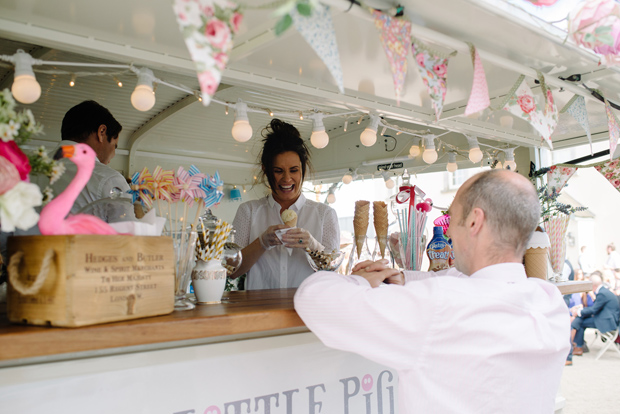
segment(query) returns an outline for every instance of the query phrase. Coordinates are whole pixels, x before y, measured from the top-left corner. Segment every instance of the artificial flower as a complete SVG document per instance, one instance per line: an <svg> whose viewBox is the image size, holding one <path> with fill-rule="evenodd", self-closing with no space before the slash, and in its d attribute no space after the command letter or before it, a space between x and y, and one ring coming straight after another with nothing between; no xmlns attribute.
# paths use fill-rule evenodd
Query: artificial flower
<svg viewBox="0 0 620 414"><path fill-rule="evenodd" d="M0 141L0 156L5 158L14 165L19 173L21 180L27 180L31 169L28 158L21 150L15 141L7 141L9 142Z"/></svg>
<svg viewBox="0 0 620 414"><path fill-rule="evenodd" d="M205 28L205 34L206 38L210 44L219 49L225 49L227 44L232 40L230 30L226 23L216 19L211 19L207 24Z"/></svg>
<svg viewBox="0 0 620 414"><path fill-rule="evenodd" d="M4 157L0 155L0 194L3 194L7 191L14 187L20 180L19 172L17 170L15 166Z"/></svg>
<svg viewBox="0 0 620 414"><path fill-rule="evenodd" d="M34 207L42 205L42 195L40 190L36 184L20 181L11 189L0 196L0 222L2 227L2 231L7 232L15 231L16 229L27 230L37 224L39 216Z"/></svg>
<svg viewBox="0 0 620 414"><path fill-rule="evenodd" d="M65 164L61 163L54 163L54 165L52 168L52 170L50 178L50 184L54 184L62 175L66 170Z"/></svg>

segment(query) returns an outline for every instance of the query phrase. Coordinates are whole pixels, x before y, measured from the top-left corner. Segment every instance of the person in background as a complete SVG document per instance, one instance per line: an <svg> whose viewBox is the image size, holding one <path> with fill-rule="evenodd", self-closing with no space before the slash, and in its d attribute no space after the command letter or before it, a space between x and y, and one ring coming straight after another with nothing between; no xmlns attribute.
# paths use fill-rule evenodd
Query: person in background
<svg viewBox="0 0 620 414"><path fill-rule="evenodd" d="M295 126L274 118L263 132L263 147L260 157L261 173L272 193L262 199L249 201L240 205L232 225L236 230L236 241L242 248L243 261L241 267L230 277L235 278L247 272L246 286L249 290L298 287L313 271L307 260L305 249L328 251L339 250L340 234L336 212L326 204L316 202L306 199L302 192L302 186L310 167L310 153ZM291 229L279 237L276 232L287 228L281 217L281 213L288 208L297 213L297 227Z"/></svg>
<svg viewBox="0 0 620 414"><path fill-rule="evenodd" d="M585 277L587 277L596 270L596 266L594 264L590 255L587 251L587 246L581 246L581 253L578 258L578 264L580 268L583 272Z"/></svg>
<svg viewBox="0 0 620 414"><path fill-rule="evenodd" d="M608 256L604 267L613 273L611 289L613 289L618 286L620 286L620 253L617 252L614 243L610 243L607 247L607 252Z"/></svg>
<svg viewBox="0 0 620 414"><path fill-rule="evenodd" d="M81 103L71 108L64 116L61 127L61 139L60 146L82 143L89 145L95 152L97 157L91 178L78 196L70 212L74 214L87 205L96 201L108 198L114 193L126 193L130 188L125 178L118 172L108 166L115 154L122 126L105 107L94 101L90 100ZM135 220L134 208L130 202L124 203L103 203L96 205L90 213L107 222ZM68 159L61 159L67 169L51 187L55 196L61 193L73 179L77 172L77 165Z"/></svg>
<svg viewBox="0 0 620 414"><path fill-rule="evenodd" d="M563 367L569 350L569 316L560 292L555 286L537 278L527 278L522 262L526 246L540 219L540 207L535 189L525 177L507 170L490 170L474 176L461 185L449 210L450 222L448 235L452 238L457 268L436 272L401 271L386 267L386 262L363 262L354 266L352 275L341 275L331 272L318 272L304 281L295 294L295 308L304 322L327 346L356 353L397 370L399 378L400 413L553 413Z"/></svg>
<svg viewBox="0 0 620 414"><path fill-rule="evenodd" d="M618 300L614 294L604 286L601 276L593 274L591 278L594 293L596 294L596 298L592 307L583 308L582 306L577 306L571 310L572 314L575 318L571 324L571 343L574 342L573 355L579 356L583 354L584 338L585 328L596 328L602 333L608 332L618 328L620 320L620 306Z"/></svg>

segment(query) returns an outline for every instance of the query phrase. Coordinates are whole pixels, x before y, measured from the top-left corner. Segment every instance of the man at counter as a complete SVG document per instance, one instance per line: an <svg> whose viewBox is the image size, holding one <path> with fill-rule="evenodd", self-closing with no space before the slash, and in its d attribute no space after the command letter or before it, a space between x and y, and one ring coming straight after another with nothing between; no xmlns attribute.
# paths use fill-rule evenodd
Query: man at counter
<svg viewBox="0 0 620 414"><path fill-rule="evenodd" d="M94 170L90 179L77 198L71 210L71 214L75 214L85 206L98 200L109 198L115 190L125 194L129 189L126 179L118 172L107 165L114 159L119 137L122 126L113 116L108 109L93 100L83 102L71 108L64 116L61 128L61 141L59 146L84 143L90 146L95 152L97 156ZM102 203L94 207L92 213L107 222L135 220L135 216L132 203ZM63 191L73 179L77 171L76 165L69 160L63 159L66 169L65 173L52 185L53 193L56 195Z"/></svg>
<svg viewBox="0 0 620 414"><path fill-rule="evenodd" d="M552 413L564 363L569 350L569 318L561 294L555 286L539 279L527 278L522 263L526 245L539 220L540 208L536 191L526 178L506 170L491 170L472 177L459 189L450 209L449 235L453 242L457 268L435 273L403 271L387 268L384 262L364 262L355 266L350 277L327 272L318 272L302 283L295 296L295 308L305 323L327 346L356 353L397 370L399 374L399 394L401 413Z"/></svg>

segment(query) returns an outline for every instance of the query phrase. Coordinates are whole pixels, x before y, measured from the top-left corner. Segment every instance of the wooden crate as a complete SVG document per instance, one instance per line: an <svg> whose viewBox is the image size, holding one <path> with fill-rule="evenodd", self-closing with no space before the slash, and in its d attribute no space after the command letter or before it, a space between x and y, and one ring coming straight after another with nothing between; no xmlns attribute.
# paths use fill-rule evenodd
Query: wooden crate
<svg viewBox="0 0 620 414"><path fill-rule="evenodd" d="M75 327L172 313L174 304L174 255L171 237L161 237L106 235L70 235L66 236L23 236L10 238L8 242L9 261L8 306L7 312L10 322L67 327ZM40 273L46 278L37 280ZM40 272L42 268L47 268L48 272Z"/></svg>

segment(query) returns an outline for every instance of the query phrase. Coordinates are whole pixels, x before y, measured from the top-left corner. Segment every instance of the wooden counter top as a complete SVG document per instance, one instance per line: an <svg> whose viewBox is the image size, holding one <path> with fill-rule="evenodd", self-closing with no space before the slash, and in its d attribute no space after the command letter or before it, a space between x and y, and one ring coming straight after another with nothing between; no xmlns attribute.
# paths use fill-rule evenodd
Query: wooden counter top
<svg viewBox="0 0 620 414"><path fill-rule="evenodd" d="M269 331L285 330L295 328L300 332L307 329L293 308L293 297L296 289L276 289L270 290L225 292L223 303L212 305L198 305L194 310L174 312L168 315L76 328L41 327L10 324L5 314L0 314L0 362L9 360L24 359L56 355L162 343L220 337L237 338L246 334L265 332L265 336L270 336Z"/></svg>

